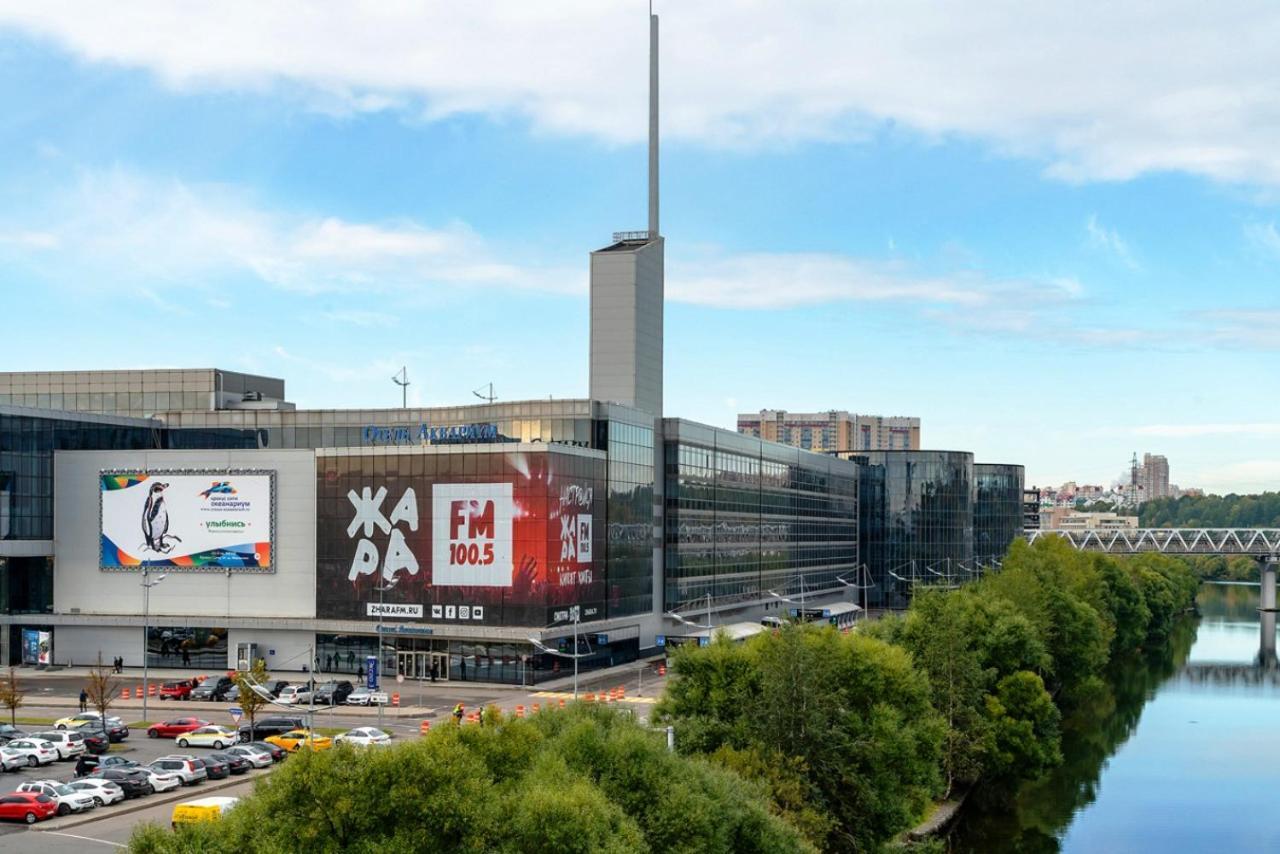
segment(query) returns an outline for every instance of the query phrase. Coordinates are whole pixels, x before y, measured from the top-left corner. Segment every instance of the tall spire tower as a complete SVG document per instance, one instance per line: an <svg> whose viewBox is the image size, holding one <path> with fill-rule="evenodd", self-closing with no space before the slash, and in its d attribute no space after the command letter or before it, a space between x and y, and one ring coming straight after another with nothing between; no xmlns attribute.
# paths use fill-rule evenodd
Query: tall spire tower
<svg viewBox="0 0 1280 854"><path fill-rule="evenodd" d="M660 236L659 223L659 31L658 17L652 14L650 5L649 105L648 144L648 223L649 237L655 239Z"/></svg>
<svg viewBox="0 0 1280 854"><path fill-rule="evenodd" d="M590 273L590 398L619 403L662 417L663 352L664 242L659 230L659 72L658 57L659 29L658 16L649 14L648 229L643 231L615 232L612 244L591 254Z"/></svg>

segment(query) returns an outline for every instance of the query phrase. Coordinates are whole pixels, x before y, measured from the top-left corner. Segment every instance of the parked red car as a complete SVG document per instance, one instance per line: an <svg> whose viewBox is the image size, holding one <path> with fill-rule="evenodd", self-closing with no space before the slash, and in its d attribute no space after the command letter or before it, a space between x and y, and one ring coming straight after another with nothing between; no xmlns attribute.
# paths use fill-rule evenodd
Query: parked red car
<svg viewBox="0 0 1280 854"><path fill-rule="evenodd" d="M158 693L159 699L163 700L167 699L184 700L188 699L196 681L195 679L166 682L161 685Z"/></svg>
<svg viewBox="0 0 1280 854"><path fill-rule="evenodd" d="M148 728L147 735L152 738L167 737L172 738L206 726L210 726L209 722L201 719L190 717L183 717L155 724Z"/></svg>
<svg viewBox="0 0 1280 854"><path fill-rule="evenodd" d="M57 804L48 796L31 792L13 792L0 797L0 819L20 820L32 825L38 820L50 818L57 813Z"/></svg>

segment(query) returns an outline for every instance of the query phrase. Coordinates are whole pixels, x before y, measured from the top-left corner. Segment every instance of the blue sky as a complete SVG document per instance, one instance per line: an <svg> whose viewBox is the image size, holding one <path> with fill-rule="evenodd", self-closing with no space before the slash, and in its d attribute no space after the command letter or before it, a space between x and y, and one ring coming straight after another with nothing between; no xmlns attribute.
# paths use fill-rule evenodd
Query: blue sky
<svg viewBox="0 0 1280 854"><path fill-rule="evenodd" d="M1280 110L1279 13L1264 4L1212 10L1174 2L1156 13L1087 5L1065 12L986 3L954 20L923 4L686 2L663 9L663 228L668 248L666 411L729 427L738 411L838 409L921 416L926 446L975 450L980 460L1025 463L1030 483L1111 482L1136 450L1167 454L1175 482L1221 491L1255 491L1280 486L1280 407L1273 393L1280 343ZM644 227L645 20L641 3L499 3L482 6L351 4L321 12L303 3L221 5L214 13L143 1L96 13L76 4L0 5L0 288L6 319L0 366L13 370L214 365L282 376L300 406L392 406L400 399L390 374L408 364L417 403L458 403L492 380L501 399L586 394L587 254L616 231Z"/></svg>

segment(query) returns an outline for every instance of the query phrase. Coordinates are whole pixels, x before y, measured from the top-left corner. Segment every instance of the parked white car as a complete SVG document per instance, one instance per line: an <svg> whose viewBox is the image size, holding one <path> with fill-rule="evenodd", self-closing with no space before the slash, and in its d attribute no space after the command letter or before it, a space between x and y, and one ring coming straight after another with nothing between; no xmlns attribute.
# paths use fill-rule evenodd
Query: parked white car
<svg viewBox="0 0 1280 854"><path fill-rule="evenodd" d="M251 744L240 744L227 749L226 753L240 756L246 759L256 768L270 767L274 761L271 751L259 746Z"/></svg>
<svg viewBox="0 0 1280 854"><path fill-rule="evenodd" d="M10 750L7 745L0 746L0 771L11 771L20 768L30 765L27 754L19 750Z"/></svg>
<svg viewBox="0 0 1280 854"><path fill-rule="evenodd" d="M51 780L41 780L22 783L15 791L42 794L54 800L57 805L57 814L63 816L73 812L81 812L94 809L97 804L91 794L74 789L70 785Z"/></svg>
<svg viewBox="0 0 1280 854"><path fill-rule="evenodd" d="M47 765L56 761L59 757L57 749L54 745L42 739L28 738L12 740L0 750L14 752L24 757L27 765L34 767L38 765Z"/></svg>
<svg viewBox="0 0 1280 854"><path fill-rule="evenodd" d="M148 775L152 787L155 792L161 792L173 790L179 788L184 782L180 775L171 771L162 771L146 766L140 766L137 770L141 770Z"/></svg>
<svg viewBox="0 0 1280 854"><path fill-rule="evenodd" d="M289 685L282 689L276 700L280 703L287 704L308 704L313 688L307 684Z"/></svg>
<svg viewBox="0 0 1280 854"><path fill-rule="evenodd" d="M77 779L67 784L71 789L91 795L98 806L108 805L125 800L125 795L123 789L113 781L104 779L90 777Z"/></svg>
<svg viewBox="0 0 1280 854"><path fill-rule="evenodd" d="M192 746L211 747L218 750L237 744L239 740L239 732L223 726L211 725L182 734L175 739L177 745L182 748Z"/></svg>
<svg viewBox="0 0 1280 854"><path fill-rule="evenodd" d="M389 704L389 696L386 692L376 691L365 688L361 688L352 692L347 698L345 702L349 705L357 705L364 706L375 705L380 705L384 706Z"/></svg>
<svg viewBox="0 0 1280 854"><path fill-rule="evenodd" d="M385 732L373 727L361 727L346 732L336 736L335 742L352 744L358 746L388 746L391 741L391 736Z"/></svg>
<svg viewBox="0 0 1280 854"><path fill-rule="evenodd" d="M178 776L185 785L193 785L207 779L207 771L202 764L198 766L192 761L193 757L174 755L160 757L145 767L163 774L170 774Z"/></svg>
<svg viewBox="0 0 1280 854"><path fill-rule="evenodd" d="M77 730L55 730L32 733L31 737L45 740L54 746L58 754L58 759L67 759L77 757L85 753L87 749L84 740L84 734Z"/></svg>

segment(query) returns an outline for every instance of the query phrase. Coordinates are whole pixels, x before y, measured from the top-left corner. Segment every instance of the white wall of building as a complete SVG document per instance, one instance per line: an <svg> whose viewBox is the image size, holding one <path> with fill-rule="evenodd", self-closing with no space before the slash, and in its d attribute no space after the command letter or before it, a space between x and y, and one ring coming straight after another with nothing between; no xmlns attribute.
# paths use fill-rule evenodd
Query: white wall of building
<svg viewBox="0 0 1280 854"><path fill-rule="evenodd" d="M163 582L150 589L151 624L165 624L165 617L208 617L210 626L225 625L228 617L315 617L315 452L306 450L229 450L221 451L72 451L55 453L54 472L55 556L54 611L61 614L140 615L144 607L140 573L99 570L99 472L111 469L161 470L166 469L268 469L276 471L276 527L273 548L274 572L266 574L232 571L169 571Z"/></svg>
<svg viewBox="0 0 1280 854"><path fill-rule="evenodd" d="M125 666L140 667L142 663L142 651L143 631L141 627L65 626L58 626L53 628L53 659L55 664L83 666L96 664L100 652L103 663L110 666L115 657L123 655Z"/></svg>
<svg viewBox="0 0 1280 854"><path fill-rule="evenodd" d="M229 630L229 657L234 658L240 643L257 643L259 656L265 660L268 672L292 672L301 671L304 664L309 664L309 650L314 640L314 633L301 631L258 629L233 629ZM228 666L235 667L234 660Z"/></svg>

